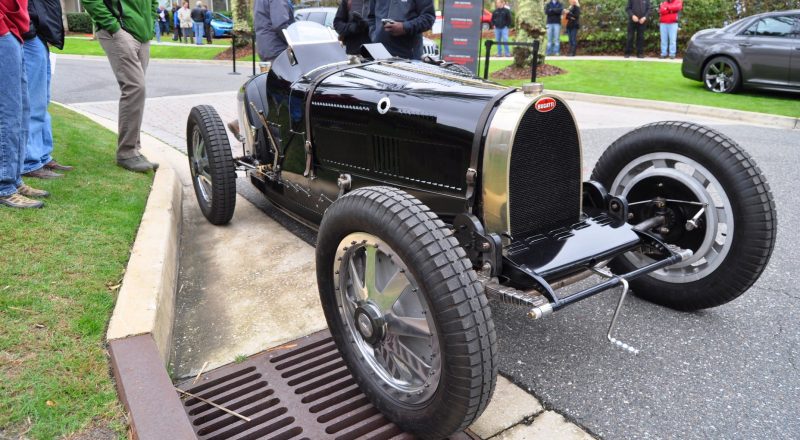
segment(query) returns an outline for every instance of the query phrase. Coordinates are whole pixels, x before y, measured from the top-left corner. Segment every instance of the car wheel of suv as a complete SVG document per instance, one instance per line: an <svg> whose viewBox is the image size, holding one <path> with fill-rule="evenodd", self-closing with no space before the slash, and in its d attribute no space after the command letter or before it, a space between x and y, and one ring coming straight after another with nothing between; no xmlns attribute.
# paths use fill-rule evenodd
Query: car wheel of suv
<svg viewBox="0 0 800 440"><path fill-rule="evenodd" d="M423 438L443 438L470 425L484 410L494 389L497 371L495 330L487 300L470 262L447 226L421 202L403 191L386 187L369 187L355 190L336 200L327 210L320 226L316 249L317 280L322 304L330 330L351 372L363 391L383 414L402 428Z"/></svg>
<svg viewBox="0 0 800 440"><path fill-rule="evenodd" d="M718 56L710 60L706 65L703 71L703 79L705 87L709 90L716 93L733 93L739 89L741 82L741 77L740 70L736 62L730 58L722 56Z"/></svg>
<svg viewBox="0 0 800 440"><path fill-rule="evenodd" d="M235 207L236 183L236 175L229 142L223 123L213 107L206 105L192 107L187 124L187 150L190 168L195 194L202 212L209 222L216 225L227 224L232 217Z"/></svg>
<svg viewBox="0 0 800 440"><path fill-rule="evenodd" d="M753 284L767 265L775 243L777 224L774 200L765 177L751 156L725 135L705 127L685 122L661 122L640 127L618 139L600 158L591 178L600 182L613 194L627 197L631 215L630 223L639 223L655 215L657 209L662 209L667 223L657 232L664 241L695 252L690 259L629 282L635 294L650 301L679 310L693 310L717 306L737 298ZM626 253L612 261L611 266L615 273L626 273L654 261L644 250ZM665 204L664 208L657 208L651 201L658 197Z"/></svg>

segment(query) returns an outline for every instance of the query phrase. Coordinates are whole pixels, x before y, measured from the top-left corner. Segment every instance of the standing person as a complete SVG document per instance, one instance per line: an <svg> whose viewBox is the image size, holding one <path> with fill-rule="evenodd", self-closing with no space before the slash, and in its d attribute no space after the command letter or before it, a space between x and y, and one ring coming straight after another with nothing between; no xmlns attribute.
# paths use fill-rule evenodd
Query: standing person
<svg viewBox="0 0 800 440"><path fill-rule="evenodd" d="M201 1L197 1L196 6L192 9L190 14L192 22L192 27L194 35L196 45L203 45L203 38L205 22L205 14L203 10Z"/></svg>
<svg viewBox="0 0 800 440"><path fill-rule="evenodd" d="M393 56L411 59L422 59L422 33L431 29L435 19L435 12L432 0L370 0L370 11L368 17L371 41L378 43L382 43Z"/></svg>
<svg viewBox="0 0 800 440"><path fill-rule="evenodd" d="M186 42L190 42L193 23L190 10L188 1L184 1L182 8L178 12L179 21L181 30L181 41Z"/></svg>
<svg viewBox="0 0 800 440"><path fill-rule="evenodd" d="M506 57L510 57L510 52L508 44L500 44L503 42L507 43L509 36L509 28L512 22L510 10L506 6L505 0L496 0L495 3L496 9L493 11L491 21L495 31L495 39L497 43L497 55L498 57L502 56L502 49L504 48Z"/></svg>
<svg viewBox="0 0 800 440"><path fill-rule="evenodd" d="M551 0L546 4L545 11L547 17L546 21L547 37L546 55L560 55L560 44L561 22L561 17L563 13L563 6L559 0Z"/></svg>
<svg viewBox="0 0 800 440"><path fill-rule="evenodd" d="M287 44L281 31L294 22L294 11L290 0L255 0L254 11L254 25L256 37L256 47L261 61L272 61L282 52L286 49Z"/></svg>
<svg viewBox="0 0 800 440"><path fill-rule="evenodd" d="M580 5L578 0L569 0L570 6L567 11L566 15L567 23L566 27L569 40L569 56L575 56L577 47L577 35L580 28Z"/></svg>
<svg viewBox="0 0 800 440"><path fill-rule="evenodd" d="M669 53L669 59L675 59L677 52L678 17L683 5L682 0L666 0L661 3L659 8L660 22L661 50L660 58L665 59Z"/></svg>
<svg viewBox="0 0 800 440"><path fill-rule="evenodd" d="M203 5L204 19L204 33L206 37L206 42L209 44L213 44L212 35L214 31L211 25L212 18L212 14L205 5Z"/></svg>
<svg viewBox="0 0 800 440"><path fill-rule="evenodd" d="M115 8L110 0L81 0L82 5L97 27L97 37L107 56L114 74L120 87L121 94L119 102L118 129L118 141L116 159L118 165L130 171L143 172L157 169L159 164L148 161L140 152L141 145L140 136L146 95L145 86L145 76L150 56L150 41L153 37L154 31L152 24L155 18L156 0L118 0Z"/></svg>
<svg viewBox="0 0 800 440"><path fill-rule="evenodd" d="M173 41L179 41L181 37L181 32L179 16L179 12L180 8L177 3L174 3L171 11L172 13L173 30L174 34L173 37Z"/></svg>
<svg viewBox="0 0 800 440"><path fill-rule="evenodd" d="M45 179L50 179L62 177L57 171L70 171L72 167L60 164L52 158L53 146L51 119L48 109L50 98L50 81L51 77L49 44L63 50L64 44L64 31L61 9L59 0L29 0L28 11L30 18L30 30L22 36L25 41L23 46L27 85L30 109L30 116L26 122L28 130L25 159L22 171L23 176Z"/></svg>
<svg viewBox="0 0 800 440"><path fill-rule="evenodd" d="M0 204L15 208L41 208L45 203L29 198L37 195L33 192L43 192L29 187L21 180L21 172L25 155L29 109L25 71L22 35L29 30L30 19L27 10L27 0L0 0L0 64Z"/></svg>
<svg viewBox="0 0 800 440"><path fill-rule="evenodd" d="M166 8L162 5L160 5L157 14L158 17L157 22L157 26L161 34L165 34L164 35L169 33L168 20Z"/></svg>
<svg viewBox="0 0 800 440"><path fill-rule="evenodd" d="M156 8L156 12L155 10L156 17L154 21L154 30L155 38L158 43L160 43L161 39L161 32L159 13L159 8Z"/></svg>
<svg viewBox="0 0 800 440"><path fill-rule="evenodd" d="M338 34L340 39L345 45L346 53L350 55L358 55L362 45L370 43L368 21L357 11L351 11L352 5L352 0L341 0L332 25Z"/></svg>
<svg viewBox="0 0 800 440"><path fill-rule="evenodd" d="M629 17L627 29L627 38L625 50L625 57L629 58L632 52L634 37L636 40L636 44L637 58L644 58L644 34L646 27L647 17L650 12L650 0L628 0L626 8L627 17Z"/></svg>

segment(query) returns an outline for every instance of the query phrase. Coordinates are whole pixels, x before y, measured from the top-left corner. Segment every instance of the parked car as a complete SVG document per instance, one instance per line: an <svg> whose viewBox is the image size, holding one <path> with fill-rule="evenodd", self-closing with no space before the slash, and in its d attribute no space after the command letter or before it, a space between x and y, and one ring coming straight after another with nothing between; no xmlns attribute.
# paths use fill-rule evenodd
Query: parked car
<svg viewBox="0 0 800 440"><path fill-rule="evenodd" d="M800 90L800 10L764 13L745 18L721 29L710 29L701 31L693 35L683 57L682 72L684 77L698 81L702 81L708 90L718 93L733 93L744 87L748 87L781 90Z"/></svg>
<svg viewBox="0 0 800 440"><path fill-rule="evenodd" d="M333 29L333 22L336 14L337 8L331 7L310 7L295 10L294 16L297 21L309 21L317 23L329 28ZM423 57L428 56L434 59L439 59L440 53L437 43L427 37L423 37Z"/></svg>
<svg viewBox="0 0 800 440"><path fill-rule="evenodd" d="M498 366L497 339L488 297L520 306L521 316L538 319L591 296L621 286L620 300L610 321L613 327L630 286L638 296L661 305L688 311L718 306L741 296L764 271L775 243L777 219L769 184L751 156L728 137L712 129L683 121L650 124L623 135L602 154L589 180L582 183L581 142L576 122L567 102L532 83L519 90L482 80L444 63L402 60L375 49L365 60L349 59L333 31L313 22L298 21L284 31L289 48L275 59L269 72L252 77L238 92L238 124L228 126L242 145L234 159L224 124L212 106L193 107L187 125L187 148L194 191L204 216L213 224L226 224L233 218L238 170L276 206L316 230L316 273L321 303L332 335L354 379L375 406L400 427L426 439L440 439L467 427L482 414L494 389ZM584 279L598 273L606 280L567 294L555 290ZM635 353L635 349L613 337L611 327L605 336L617 346ZM251 261L258 267L269 267L270 261ZM261 241L247 246L270 246Z"/></svg>
<svg viewBox="0 0 800 440"><path fill-rule="evenodd" d="M231 36L233 31L233 20L226 16L212 11L212 19L210 24L214 32L214 37L218 38L226 36Z"/></svg>

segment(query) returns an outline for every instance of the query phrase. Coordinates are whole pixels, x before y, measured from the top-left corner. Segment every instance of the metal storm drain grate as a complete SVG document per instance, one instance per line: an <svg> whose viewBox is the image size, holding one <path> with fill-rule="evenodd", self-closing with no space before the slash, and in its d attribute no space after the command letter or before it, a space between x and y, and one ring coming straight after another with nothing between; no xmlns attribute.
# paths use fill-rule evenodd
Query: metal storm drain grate
<svg viewBox="0 0 800 440"><path fill-rule="evenodd" d="M313 440L326 439L347 440L358 439L391 440L414 439L411 435L403 432L378 411L361 391L347 369L327 329L284 345L287 349L260 353L239 364L232 364L207 373L193 386L191 380L177 385L180 389L249 418L249 422L193 397L184 399L184 407L198 437L204 440L304 439ZM469 435L462 433L451 439L471 439Z"/></svg>

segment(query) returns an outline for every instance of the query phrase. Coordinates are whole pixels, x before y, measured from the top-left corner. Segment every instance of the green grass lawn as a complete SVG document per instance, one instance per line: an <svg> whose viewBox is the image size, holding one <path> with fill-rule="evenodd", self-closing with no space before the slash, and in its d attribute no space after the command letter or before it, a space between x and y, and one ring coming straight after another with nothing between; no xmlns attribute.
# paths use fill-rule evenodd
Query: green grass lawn
<svg viewBox="0 0 800 440"><path fill-rule="evenodd" d="M540 79L547 89L674 102L774 114L795 117L800 117L800 94L750 90L734 94L715 94L704 89L702 83L683 78L680 63L620 61L559 60L547 63L563 68L568 73ZM490 71L498 70L510 64L507 60L490 64ZM504 84L517 85L524 83L524 79L517 81L498 81Z"/></svg>
<svg viewBox="0 0 800 440"><path fill-rule="evenodd" d="M227 48L196 46L193 44L187 44L184 46L171 46L151 44L150 49L151 58L170 59L188 59L209 60L214 59L215 56ZM79 38L75 38L67 37L63 51L53 48L54 53L61 54L106 56L98 41ZM223 44L229 44L229 40L225 39ZM166 38L171 42L171 37Z"/></svg>
<svg viewBox="0 0 800 440"><path fill-rule="evenodd" d="M56 158L77 168L62 178L54 181L26 180L30 185L50 191L52 195L42 210L15 210L0 206L0 377L0 438L25 438L46 439L59 438L91 426L108 428L125 437L125 419L112 382L104 341L104 336L117 291L142 214L152 180L152 174L137 174L125 171L115 165L116 135L83 117L57 106L52 106Z"/></svg>

